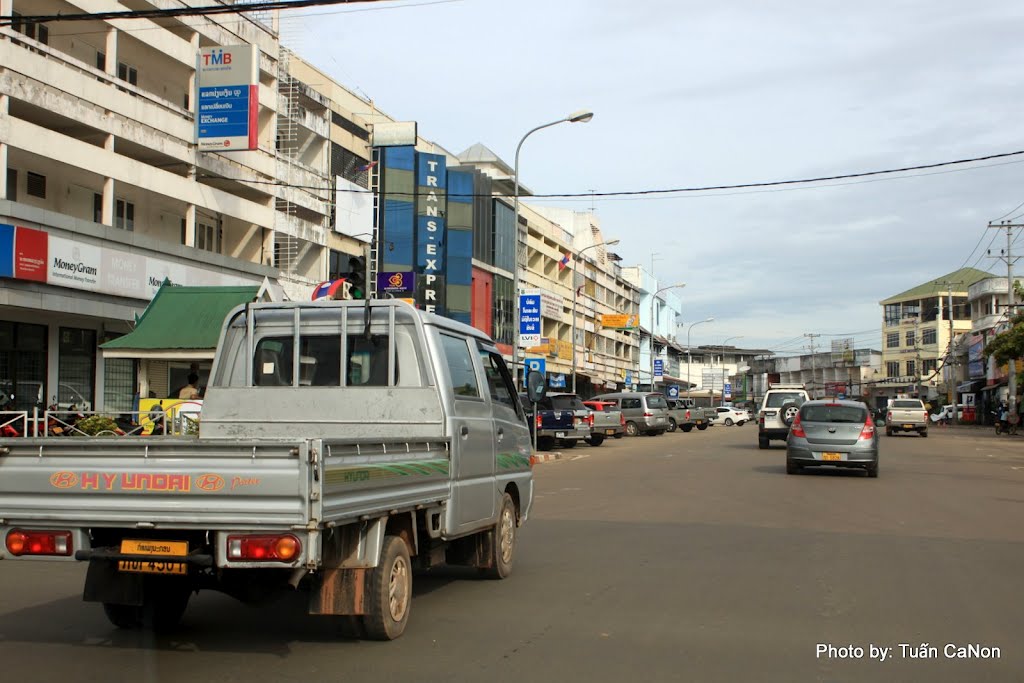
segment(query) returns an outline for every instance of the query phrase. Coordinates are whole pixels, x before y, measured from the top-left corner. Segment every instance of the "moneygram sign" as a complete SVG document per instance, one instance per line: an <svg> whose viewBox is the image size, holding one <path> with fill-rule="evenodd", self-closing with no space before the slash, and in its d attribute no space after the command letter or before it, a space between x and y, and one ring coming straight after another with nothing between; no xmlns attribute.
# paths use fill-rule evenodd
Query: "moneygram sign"
<svg viewBox="0 0 1024 683"><path fill-rule="evenodd" d="M197 62L198 88L198 98L196 118L196 141L200 151L247 151L257 149L258 91L258 48L254 45L206 47L200 51Z"/></svg>

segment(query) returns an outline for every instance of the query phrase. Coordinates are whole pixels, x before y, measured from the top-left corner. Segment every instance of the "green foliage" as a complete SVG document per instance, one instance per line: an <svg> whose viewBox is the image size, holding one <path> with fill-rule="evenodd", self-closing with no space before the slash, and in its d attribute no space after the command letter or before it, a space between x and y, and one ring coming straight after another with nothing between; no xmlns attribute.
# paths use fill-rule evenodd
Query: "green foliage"
<svg viewBox="0 0 1024 683"><path fill-rule="evenodd" d="M71 433L77 435L81 432L89 436L96 436L102 433L105 435L116 435L117 425L112 418L100 415L94 415L83 419L77 423Z"/></svg>

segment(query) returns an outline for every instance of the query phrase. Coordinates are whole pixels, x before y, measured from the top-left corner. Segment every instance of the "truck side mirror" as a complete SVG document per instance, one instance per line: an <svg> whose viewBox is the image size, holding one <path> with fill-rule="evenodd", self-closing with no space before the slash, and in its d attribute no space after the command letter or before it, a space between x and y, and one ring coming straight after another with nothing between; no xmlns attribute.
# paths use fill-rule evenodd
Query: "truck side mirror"
<svg viewBox="0 0 1024 683"><path fill-rule="evenodd" d="M536 370L530 370L527 375L527 395L530 401L535 404L545 397L547 388L544 375Z"/></svg>

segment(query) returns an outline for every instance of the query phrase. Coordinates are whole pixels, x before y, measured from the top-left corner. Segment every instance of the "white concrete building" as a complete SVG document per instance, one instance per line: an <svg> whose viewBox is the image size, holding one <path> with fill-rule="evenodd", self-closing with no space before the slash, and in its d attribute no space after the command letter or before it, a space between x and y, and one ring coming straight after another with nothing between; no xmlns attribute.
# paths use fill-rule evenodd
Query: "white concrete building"
<svg viewBox="0 0 1024 683"><path fill-rule="evenodd" d="M305 297L326 272L330 195L328 142L330 117L325 98L289 75L288 57L271 27L246 15L70 22L35 24L16 20L19 15L74 13L95 9L57 0L0 0L0 15L15 15L15 26L0 29L0 179L0 346L0 381L46 386L44 403L67 385L94 405L104 405L104 394L130 396L137 386L131 360L104 363L96 345L129 331L164 278L186 285L260 284L269 278L294 298ZM256 45L258 58L257 150L228 153L199 152L196 143L197 57L202 47ZM105 11L165 6L154 3L105 3ZM17 407L30 409L37 398L19 392Z"/></svg>

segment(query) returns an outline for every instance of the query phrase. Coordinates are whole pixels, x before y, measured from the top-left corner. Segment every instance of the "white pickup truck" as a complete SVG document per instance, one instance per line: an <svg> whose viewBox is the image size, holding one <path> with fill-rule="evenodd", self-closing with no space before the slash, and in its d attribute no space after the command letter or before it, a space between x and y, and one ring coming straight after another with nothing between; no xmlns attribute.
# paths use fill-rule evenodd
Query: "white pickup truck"
<svg viewBox="0 0 1024 683"><path fill-rule="evenodd" d="M890 400L887 407L885 428L887 436L891 436L895 433L903 431L914 431L923 437L927 437L929 420L927 411L921 399L897 398Z"/></svg>
<svg viewBox="0 0 1024 683"><path fill-rule="evenodd" d="M400 637L410 616L413 569L448 563L472 566L491 578L504 578L512 571L518 527L527 519L533 497L530 436L512 378L492 340L469 326L421 312L400 301L334 301L323 303L250 304L233 310L225 322L203 407L198 437L28 437L0 439L0 570L11 561L88 562L83 598L103 604L108 619L119 628L174 628L194 591L215 589L247 602L259 603L282 591L305 590L311 615L348 615L353 633L378 640ZM529 378L534 401L544 395L540 373Z"/></svg>

